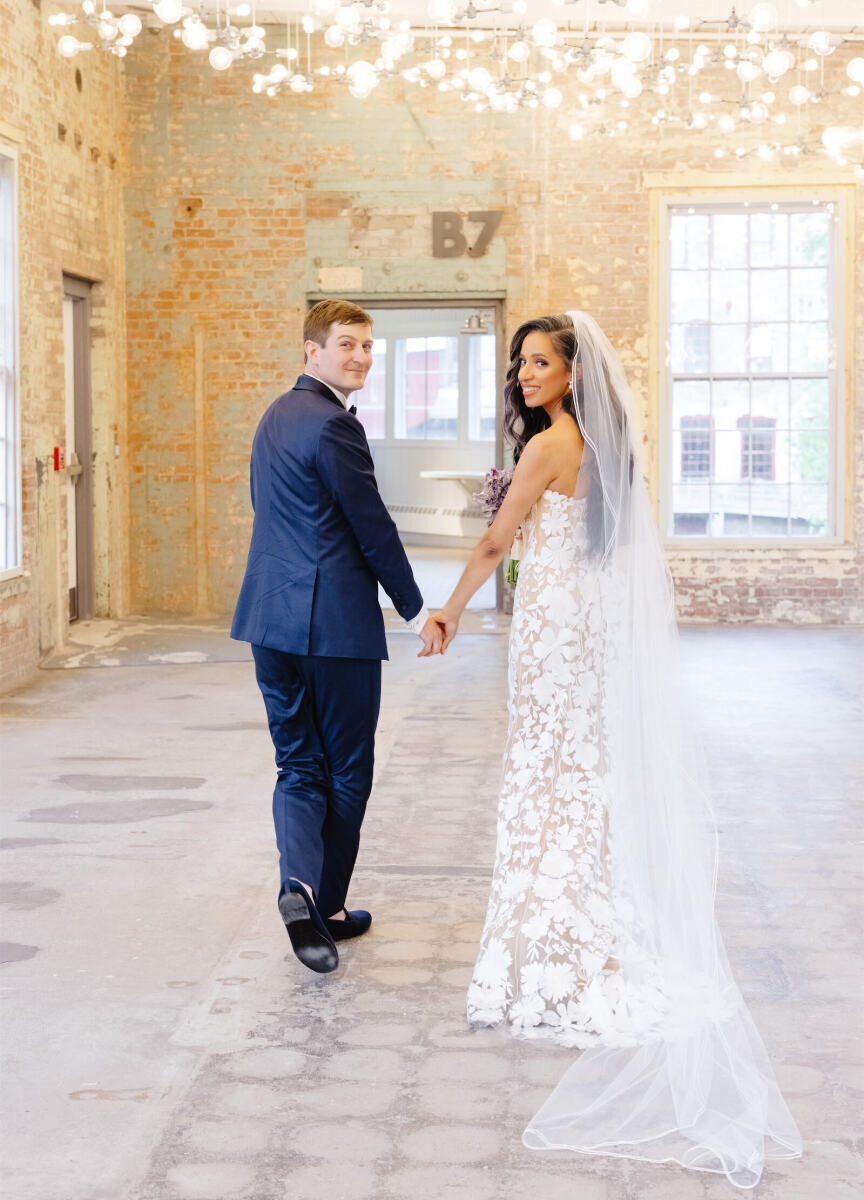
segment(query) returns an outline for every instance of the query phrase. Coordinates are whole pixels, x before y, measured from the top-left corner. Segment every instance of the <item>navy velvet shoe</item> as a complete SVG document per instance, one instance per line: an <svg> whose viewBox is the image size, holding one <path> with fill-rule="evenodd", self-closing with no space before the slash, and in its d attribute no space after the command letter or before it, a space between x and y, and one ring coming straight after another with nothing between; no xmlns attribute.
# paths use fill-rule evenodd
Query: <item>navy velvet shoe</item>
<svg viewBox="0 0 864 1200"><path fill-rule="evenodd" d="M279 894L278 907L289 936L294 954L308 968L318 973L331 973L338 965L338 954L332 937L314 902L300 883L291 879Z"/></svg>
<svg viewBox="0 0 864 1200"><path fill-rule="evenodd" d="M364 910L351 910L343 909L346 915L344 919L338 919L327 918L325 922L328 932L334 941L345 940L359 936L368 931L372 921L371 913Z"/></svg>

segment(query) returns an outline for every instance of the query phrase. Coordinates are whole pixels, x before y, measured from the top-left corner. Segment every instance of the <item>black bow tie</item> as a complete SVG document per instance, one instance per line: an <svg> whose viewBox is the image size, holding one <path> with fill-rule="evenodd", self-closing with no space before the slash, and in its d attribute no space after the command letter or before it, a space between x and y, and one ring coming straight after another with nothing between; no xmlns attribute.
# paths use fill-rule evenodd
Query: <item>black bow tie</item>
<svg viewBox="0 0 864 1200"><path fill-rule="evenodd" d="M357 409L356 405L352 405L346 410L352 415L356 415Z"/></svg>

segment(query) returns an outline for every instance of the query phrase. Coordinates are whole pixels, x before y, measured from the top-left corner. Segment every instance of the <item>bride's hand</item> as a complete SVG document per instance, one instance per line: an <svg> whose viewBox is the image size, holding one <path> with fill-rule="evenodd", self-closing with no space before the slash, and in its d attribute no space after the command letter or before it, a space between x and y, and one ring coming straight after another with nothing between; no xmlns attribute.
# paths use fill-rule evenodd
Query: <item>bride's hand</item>
<svg viewBox="0 0 864 1200"><path fill-rule="evenodd" d="M444 632L444 638L441 653L444 654L455 636L458 629L459 619L448 614L443 608L433 615L433 620L441 627Z"/></svg>

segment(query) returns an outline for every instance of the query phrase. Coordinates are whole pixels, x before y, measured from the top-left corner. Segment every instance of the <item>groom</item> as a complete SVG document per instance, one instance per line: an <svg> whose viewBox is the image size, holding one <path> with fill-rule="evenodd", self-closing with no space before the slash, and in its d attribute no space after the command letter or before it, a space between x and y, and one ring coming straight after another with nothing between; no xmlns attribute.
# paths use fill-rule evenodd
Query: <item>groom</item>
<svg viewBox="0 0 864 1200"><path fill-rule="evenodd" d="M326 974L339 964L335 942L365 933L372 921L369 912L344 908L358 847L360 829L372 784L374 740L380 704L381 660L388 657L377 587L379 581L409 628L423 639L419 658L441 652L442 629L429 617L394 524L380 496L364 430L346 399L363 386L372 361L372 319L360 306L342 300L324 300L310 308L304 324L304 371L292 389L274 401L261 419L253 443L250 473L254 521L248 562L231 629L232 638L250 642L276 754L277 772L273 809L281 877L278 905L296 956L311 970Z"/></svg>

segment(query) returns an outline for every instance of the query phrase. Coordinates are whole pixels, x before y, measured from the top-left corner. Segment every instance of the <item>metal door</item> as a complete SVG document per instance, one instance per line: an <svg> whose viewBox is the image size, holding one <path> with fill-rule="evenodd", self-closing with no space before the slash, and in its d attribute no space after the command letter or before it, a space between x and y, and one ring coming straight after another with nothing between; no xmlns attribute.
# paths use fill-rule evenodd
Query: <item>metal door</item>
<svg viewBox="0 0 864 1200"><path fill-rule="evenodd" d="M90 283L65 275L63 305L66 431L65 489L66 493L69 620L86 619L94 614L92 417L90 369L89 299Z"/></svg>

